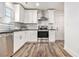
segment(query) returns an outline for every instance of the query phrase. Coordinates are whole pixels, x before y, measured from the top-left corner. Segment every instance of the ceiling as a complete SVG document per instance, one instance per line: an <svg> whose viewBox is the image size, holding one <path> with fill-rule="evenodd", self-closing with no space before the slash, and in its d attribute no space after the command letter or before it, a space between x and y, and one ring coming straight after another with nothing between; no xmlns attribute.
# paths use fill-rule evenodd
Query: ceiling
<svg viewBox="0 0 79 59"><path fill-rule="evenodd" d="M26 2L28 3L20 3L26 8L31 8L35 9L33 8L40 9L53 9L63 11L64 9L64 2L39 2L38 1L39 5L40 6L36 6L36 4L37 2Z"/></svg>

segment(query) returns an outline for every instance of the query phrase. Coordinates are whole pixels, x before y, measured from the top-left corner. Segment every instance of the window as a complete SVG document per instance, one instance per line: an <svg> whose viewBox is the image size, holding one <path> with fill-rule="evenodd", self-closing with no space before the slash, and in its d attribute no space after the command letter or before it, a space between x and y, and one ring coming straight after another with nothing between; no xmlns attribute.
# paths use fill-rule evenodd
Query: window
<svg viewBox="0 0 79 59"><path fill-rule="evenodd" d="M10 23L12 18L12 10L10 8L6 7L5 10L5 21L6 23Z"/></svg>

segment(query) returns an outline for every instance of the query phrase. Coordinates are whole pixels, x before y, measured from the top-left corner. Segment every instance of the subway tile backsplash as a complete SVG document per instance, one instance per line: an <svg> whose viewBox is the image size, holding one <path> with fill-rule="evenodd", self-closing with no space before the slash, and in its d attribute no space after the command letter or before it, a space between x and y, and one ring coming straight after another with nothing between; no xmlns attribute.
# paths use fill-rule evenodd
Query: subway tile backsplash
<svg viewBox="0 0 79 59"><path fill-rule="evenodd" d="M38 29L38 28L37 24L31 24L33 23L29 24L25 24L15 23L15 29L25 29L23 28L28 29Z"/></svg>
<svg viewBox="0 0 79 59"><path fill-rule="evenodd" d="M30 24L26 25L27 29L38 29L38 25L34 24Z"/></svg>

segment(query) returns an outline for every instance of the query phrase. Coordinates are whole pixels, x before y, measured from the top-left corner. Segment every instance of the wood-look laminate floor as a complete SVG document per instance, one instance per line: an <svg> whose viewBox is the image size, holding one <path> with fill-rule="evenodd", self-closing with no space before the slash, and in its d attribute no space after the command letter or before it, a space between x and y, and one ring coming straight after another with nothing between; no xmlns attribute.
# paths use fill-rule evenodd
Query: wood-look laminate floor
<svg viewBox="0 0 79 59"><path fill-rule="evenodd" d="M13 55L13 57L71 57L71 55L70 55L63 49L64 47L63 41L57 41L54 43L43 43L45 42L41 43L26 43L18 52Z"/></svg>

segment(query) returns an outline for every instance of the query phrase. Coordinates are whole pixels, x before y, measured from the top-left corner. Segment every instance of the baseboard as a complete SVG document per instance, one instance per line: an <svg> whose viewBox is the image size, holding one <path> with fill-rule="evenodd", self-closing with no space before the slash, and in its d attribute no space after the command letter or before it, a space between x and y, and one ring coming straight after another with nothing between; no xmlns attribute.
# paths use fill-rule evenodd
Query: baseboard
<svg viewBox="0 0 79 59"><path fill-rule="evenodd" d="M27 41L29 42L25 42L28 43L37 43L37 41Z"/></svg>
<svg viewBox="0 0 79 59"><path fill-rule="evenodd" d="M79 57L79 55L71 50L71 49L65 47L64 49L73 57Z"/></svg>

